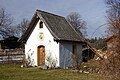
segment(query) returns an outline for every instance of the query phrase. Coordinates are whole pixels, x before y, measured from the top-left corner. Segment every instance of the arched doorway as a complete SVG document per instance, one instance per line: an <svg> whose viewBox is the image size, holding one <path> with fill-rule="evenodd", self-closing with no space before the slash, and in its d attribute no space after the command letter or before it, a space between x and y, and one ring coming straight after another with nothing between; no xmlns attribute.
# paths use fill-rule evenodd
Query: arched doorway
<svg viewBox="0 0 120 80"><path fill-rule="evenodd" d="M38 66L46 64L45 63L45 46L41 45L39 47L38 45L37 52L38 50L37 54L37 58Z"/></svg>

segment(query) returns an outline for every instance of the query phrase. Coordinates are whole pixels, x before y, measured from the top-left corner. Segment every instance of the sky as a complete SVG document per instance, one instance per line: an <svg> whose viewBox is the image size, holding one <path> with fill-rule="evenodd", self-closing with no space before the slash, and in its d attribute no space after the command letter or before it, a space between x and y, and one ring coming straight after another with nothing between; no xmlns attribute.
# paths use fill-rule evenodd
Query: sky
<svg viewBox="0 0 120 80"><path fill-rule="evenodd" d="M89 38L97 36L98 37L103 37L105 34L104 33L106 29L106 26L102 26L102 27L98 29L96 29L100 26L106 23L106 10L107 10L105 2L104 1L106 0L0 0L0 7L6 8L5 9L7 12L8 13L14 18L14 24L17 24L21 22L23 18L27 18L27 19L31 20L32 17L35 12L36 9L42 10L59 15L65 17L68 15L72 12L78 12L81 16L84 21L86 21L87 25L87 34Z"/></svg>

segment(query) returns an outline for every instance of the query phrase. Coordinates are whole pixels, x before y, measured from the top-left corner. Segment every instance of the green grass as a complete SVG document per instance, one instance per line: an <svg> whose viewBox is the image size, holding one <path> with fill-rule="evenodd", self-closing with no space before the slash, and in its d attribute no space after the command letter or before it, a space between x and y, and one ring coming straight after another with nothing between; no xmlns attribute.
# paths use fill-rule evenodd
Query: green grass
<svg viewBox="0 0 120 80"><path fill-rule="evenodd" d="M81 67L85 67L84 66L91 68L100 68L101 66L101 64L97 61L93 60L95 61L83 62L81 65Z"/></svg>
<svg viewBox="0 0 120 80"><path fill-rule="evenodd" d="M46 70L42 70L36 67L32 68L34 67L28 68L20 68L20 65L11 64L7 65L9 64L3 64L5 65L0 65L0 80L110 80L109 78L104 76L103 78L103 76L99 76L99 74L93 73L86 74L84 73L78 73L74 72L70 69L66 70L62 69L58 69Z"/></svg>

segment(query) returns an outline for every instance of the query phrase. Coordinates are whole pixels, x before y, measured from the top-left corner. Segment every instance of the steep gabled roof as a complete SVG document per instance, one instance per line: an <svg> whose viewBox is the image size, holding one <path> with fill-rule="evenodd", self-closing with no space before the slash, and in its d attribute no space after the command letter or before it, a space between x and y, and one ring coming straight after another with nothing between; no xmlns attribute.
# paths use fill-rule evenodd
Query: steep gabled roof
<svg viewBox="0 0 120 80"><path fill-rule="evenodd" d="M68 41L72 41L83 42L84 40L83 36L79 33L67 22L65 18L54 14L39 10L36 10L36 11L31 21L27 30L20 40L20 41L25 42L26 42L32 32L35 27L35 26L39 20L39 19L43 21L52 35L53 35L54 39L55 40L60 41L64 41L64 40Z"/></svg>

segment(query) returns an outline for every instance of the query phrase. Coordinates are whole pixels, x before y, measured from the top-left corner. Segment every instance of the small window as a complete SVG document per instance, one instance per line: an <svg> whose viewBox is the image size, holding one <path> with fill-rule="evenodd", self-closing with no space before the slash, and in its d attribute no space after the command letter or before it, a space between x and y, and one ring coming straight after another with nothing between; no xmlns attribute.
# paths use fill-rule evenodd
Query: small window
<svg viewBox="0 0 120 80"><path fill-rule="evenodd" d="M39 27L42 28L43 28L43 24L42 20L39 24Z"/></svg>
<svg viewBox="0 0 120 80"><path fill-rule="evenodd" d="M76 54L77 50L77 48L76 44L73 44L72 47L73 51L72 49L73 54Z"/></svg>

